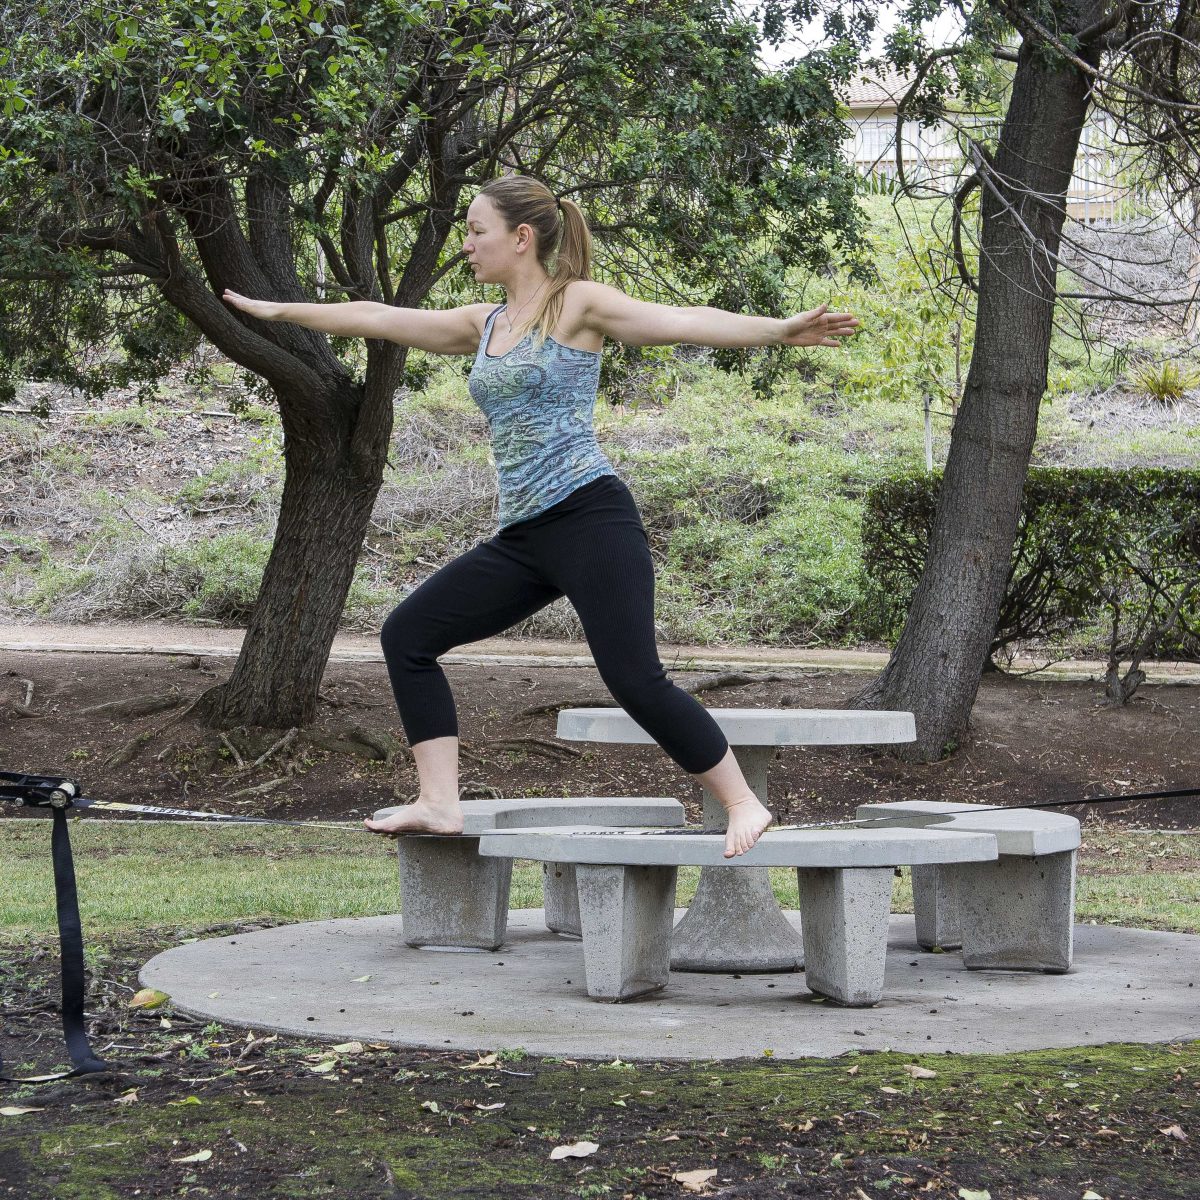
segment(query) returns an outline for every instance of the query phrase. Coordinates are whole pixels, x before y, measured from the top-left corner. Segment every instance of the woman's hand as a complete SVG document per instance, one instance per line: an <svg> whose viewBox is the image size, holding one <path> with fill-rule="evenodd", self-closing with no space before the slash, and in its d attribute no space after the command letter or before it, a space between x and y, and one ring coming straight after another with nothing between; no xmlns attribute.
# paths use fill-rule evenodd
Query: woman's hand
<svg viewBox="0 0 1200 1200"><path fill-rule="evenodd" d="M828 304L823 304L816 308L784 320L781 344L797 346L837 346L841 344L838 339L850 337L855 334L860 323L851 313L827 313Z"/></svg>
<svg viewBox="0 0 1200 1200"><path fill-rule="evenodd" d="M258 300L243 296L227 288L222 297L229 304L262 320L270 321L278 319L281 305L275 302Z"/></svg>

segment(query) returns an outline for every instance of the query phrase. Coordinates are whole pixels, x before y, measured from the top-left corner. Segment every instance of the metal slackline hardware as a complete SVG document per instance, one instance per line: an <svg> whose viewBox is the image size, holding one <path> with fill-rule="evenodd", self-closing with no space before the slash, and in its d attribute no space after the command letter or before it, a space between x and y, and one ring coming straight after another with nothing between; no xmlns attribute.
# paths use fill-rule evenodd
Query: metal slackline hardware
<svg viewBox="0 0 1200 1200"><path fill-rule="evenodd" d="M61 1009L64 1038L73 1067L69 1072L19 1079L7 1075L0 1055L0 1082L46 1082L114 1069L93 1053L85 1031L83 1006L85 983L82 933L74 869L66 816L69 809L92 809L155 817L252 824L374 832L357 823L311 822L99 800L83 796L78 782L65 778L0 771L0 801L49 811L53 820L51 843L60 944L62 991ZM973 813L1067 807L1088 804L1107 804L1200 797L1200 787L1013 805L971 805L960 809L929 814L932 825L953 816ZM764 833L845 827L865 828L897 819L891 815L872 818L830 821L772 827ZM646 836L711 833L720 831L694 828L657 828L625 832ZM494 830L489 837L510 831Z"/></svg>

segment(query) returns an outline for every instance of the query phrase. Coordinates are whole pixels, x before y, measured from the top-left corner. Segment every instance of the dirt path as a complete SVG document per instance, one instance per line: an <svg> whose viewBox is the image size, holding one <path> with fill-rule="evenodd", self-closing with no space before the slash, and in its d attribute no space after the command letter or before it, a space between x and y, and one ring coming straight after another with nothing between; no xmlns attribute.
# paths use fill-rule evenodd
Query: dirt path
<svg viewBox="0 0 1200 1200"><path fill-rule="evenodd" d="M0 624L0 652L32 650L110 653L195 654L217 657L237 656L244 630L190 625L141 622L97 625L44 624L28 625ZM861 649L825 648L784 648L768 646L702 646L659 644L660 658L669 669L719 669L728 666L767 668L788 665L863 672L880 671L889 657L884 647ZM442 658L447 663L527 662L549 666L592 665L587 645L576 642L495 638L476 642ZM1014 675L1034 671L1043 679L1102 680L1105 665L1095 660L1072 660L1047 664L1045 659L1017 658L1012 665ZM334 662L383 661L376 636L364 634L338 634L329 659ZM1151 683L1200 685L1200 663L1148 662L1143 666Z"/></svg>

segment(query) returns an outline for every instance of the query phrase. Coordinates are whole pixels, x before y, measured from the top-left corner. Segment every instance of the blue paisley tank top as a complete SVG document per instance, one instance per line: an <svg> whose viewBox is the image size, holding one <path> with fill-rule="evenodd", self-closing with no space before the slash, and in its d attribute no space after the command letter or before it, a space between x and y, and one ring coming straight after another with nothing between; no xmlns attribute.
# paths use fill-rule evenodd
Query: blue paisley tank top
<svg viewBox="0 0 1200 1200"><path fill-rule="evenodd" d="M487 418L499 483L501 528L539 514L585 484L604 475L617 474L598 445L592 425L601 360L601 354L562 345L548 335L540 347L534 348L532 330L504 355L487 354L494 320L504 305L489 313L469 378L469 392Z"/></svg>

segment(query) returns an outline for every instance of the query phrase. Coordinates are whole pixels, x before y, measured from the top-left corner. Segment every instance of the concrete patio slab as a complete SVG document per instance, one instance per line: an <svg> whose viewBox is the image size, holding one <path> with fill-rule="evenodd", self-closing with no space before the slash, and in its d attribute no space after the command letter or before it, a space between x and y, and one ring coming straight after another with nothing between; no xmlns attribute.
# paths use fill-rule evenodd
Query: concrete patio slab
<svg viewBox="0 0 1200 1200"><path fill-rule="evenodd" d="M425 1048L481 1051L521 1047L532 1054L601 1059L705 1060L759 1057L769 1048L775 1060L834 1055L850 1050L999 1052L1122 1042L1162 1042L1200 1038L1200 936L1087 925L1077 926L1075 968L1065 975L964 969L958 954L930 954L917 949L912 916L891 917L884 998L877 1007L852 1009L812 1001L801 973L730 976L673 972L665 991L635 1002L609 1005L586 997L581 943L545 930L542 909L512 911L507 942L498 952L439 953L405 947L399 916L331 920L285 926L179 946L154 957L141 971L142 984L163 990L185 1012L234 1025L340 1041L354 1039Z"/></svg>

